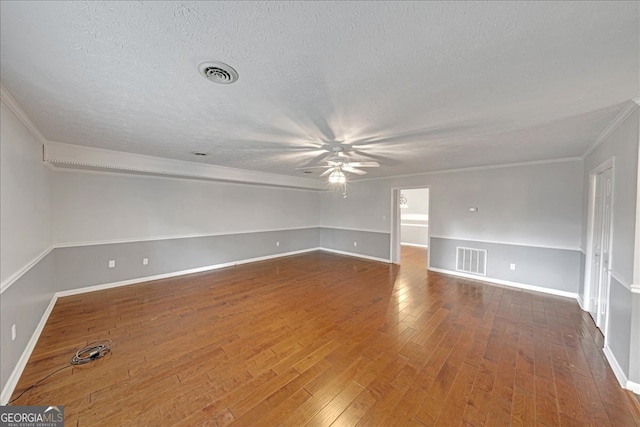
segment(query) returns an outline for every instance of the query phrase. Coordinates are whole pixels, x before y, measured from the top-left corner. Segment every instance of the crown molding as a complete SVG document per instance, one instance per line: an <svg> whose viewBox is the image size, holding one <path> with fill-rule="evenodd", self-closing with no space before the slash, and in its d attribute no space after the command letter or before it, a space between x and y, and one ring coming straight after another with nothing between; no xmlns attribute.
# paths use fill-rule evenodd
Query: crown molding
<svg viewBox="0 0 640 427"><path fill-rule="evenodd" d="M54 167L96 170L148 175L206 180L294 188L312 190L325 190L326 185L324 181L226 167L157 157L62 143L48 141L44 147L44 161Z"/></svg>
<svg viewBox="0 0 640 427"><path fill-rule="evenodd" d="M263 172L259 172L185 161L176 160L116 151L48 141L4 86L0 82L0 99L18 118L32 134L44 147L44 157L45 163L51 170L70 169L106 171L167 177L239 183L244 184L284 187L308 190L326 190L326 182L318 180Z"/></svg>
<svg viewBox="0 0 640 427"><path fill-rule="evenodd" d="M18 118L36 138L43 145L47 143L46 139L36 126L31 120L9 92L8 92L4 86L0 82L0 98L5 104Z"/></svg>
<svg viewBox="0 0 640 427"><path fill-rule="evenodd" d="M504 164L480 166L475 166L462 168L446 169L425 172L421 172L409 174L395 175L381 177L363 178L350 180L353 183L357 182L357 183L369 181L395 179L434 175L440 174L468 172L499 169L517 167L568 162L583 161L582 157L566 157L560 158L543 160L520 162ZM419 187L413 187L416 188L423 188L424 186ZM412 188L410 187L401 187L404 188Z"/></svg>
<svg viewBox="0 0 640 427"><path fill-rule="evenodd" d="M609 123L592 144L582 156L582 159L585 159L595 150L628 118L640 105L640 98L636 98L626 103L624 107L613 120Z"/></svg>

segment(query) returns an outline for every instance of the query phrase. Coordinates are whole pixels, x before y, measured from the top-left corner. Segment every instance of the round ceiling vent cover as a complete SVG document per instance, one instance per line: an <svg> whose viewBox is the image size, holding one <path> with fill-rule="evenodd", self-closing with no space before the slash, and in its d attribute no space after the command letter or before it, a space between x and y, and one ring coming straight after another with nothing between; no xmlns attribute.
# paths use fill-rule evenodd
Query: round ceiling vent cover
<svg viewBox="0 0 640 427"><path fill-rule="evenodd" d="M238 80L238 72L230 66L224 63L216 61L207 61L209 62L204 62L199 65L199 71L204 77L213 82L221 84L229 84Z"/></svg>

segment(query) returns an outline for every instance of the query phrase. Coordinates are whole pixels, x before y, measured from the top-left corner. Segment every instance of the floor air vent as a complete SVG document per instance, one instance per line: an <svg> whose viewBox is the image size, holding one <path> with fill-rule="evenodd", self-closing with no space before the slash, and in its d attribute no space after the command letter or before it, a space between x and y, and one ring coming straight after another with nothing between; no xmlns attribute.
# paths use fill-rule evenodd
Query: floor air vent
<svg viewBox="0 0 640 427"><path fill-rule="evenodd" d="M485 276L486 274L487 250L462 247L457 247L456 262L456 270L462 272L481 275Z"/></svg>

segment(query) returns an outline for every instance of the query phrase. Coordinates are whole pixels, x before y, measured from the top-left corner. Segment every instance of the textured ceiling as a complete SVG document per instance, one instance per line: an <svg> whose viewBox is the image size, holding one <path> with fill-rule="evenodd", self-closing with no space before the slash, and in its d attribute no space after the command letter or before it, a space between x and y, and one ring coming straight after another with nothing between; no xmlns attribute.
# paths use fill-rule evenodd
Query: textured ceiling
<svg viewBox="0 0 640 427"><path fill-rule="evenodd" d="M339 141L380 161L381 166L363 177L387 176L445 169L531 161L582 155L627 101L640 95L640 2L85 2L1 2L1 7L1 75L3 84L48 140L289 175L303 175L294 169L318 161L324 149ZM241 76L234 85L216 85L199 76L197 65L205 60L221 60L233 66ZM203 160L190 154L195 151L211 153Z"/></svg>

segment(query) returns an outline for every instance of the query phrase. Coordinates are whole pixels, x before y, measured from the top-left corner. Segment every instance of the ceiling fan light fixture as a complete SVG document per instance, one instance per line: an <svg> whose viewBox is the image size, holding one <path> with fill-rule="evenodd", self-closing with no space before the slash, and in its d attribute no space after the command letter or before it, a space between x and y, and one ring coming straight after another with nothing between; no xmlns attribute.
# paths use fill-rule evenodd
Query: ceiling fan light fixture
<svg viewBox="0 0 640 427"><path fill-rule="evenodd" d="M335 169L329 176L329 182L333 184L344 184L346 181L346 177L344 173L339 169Z"/></svg>
<svg viewBox="0 0 640 427"><path fill-rule="evenodd" d="M401 194L400 197L400 208L406 209L407 207L408 209L408 203L407 198L403 195L405 194Z"/></svg>

